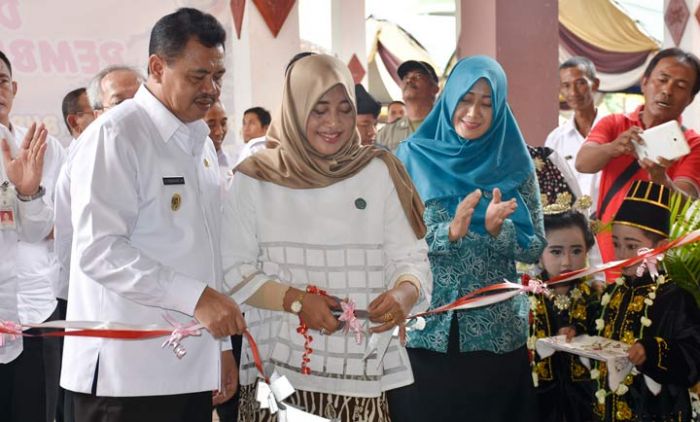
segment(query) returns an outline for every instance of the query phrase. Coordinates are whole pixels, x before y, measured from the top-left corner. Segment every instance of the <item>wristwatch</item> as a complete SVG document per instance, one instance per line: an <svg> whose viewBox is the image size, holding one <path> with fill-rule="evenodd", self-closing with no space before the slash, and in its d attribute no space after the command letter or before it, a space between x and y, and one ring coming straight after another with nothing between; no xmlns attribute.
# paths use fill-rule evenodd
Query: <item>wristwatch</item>
<svg viewBox="0 0 700 422"><path fill-rule="evenodd" d="M306 294L306 292L301 292L297 298L291 303L290 307L290 311L295 314L299 314L301 312L303 305L303 300Z"/></svg>
<svg viewBox="0 0 700 422"><path fill-rule="evenodd" d="M16 194L17 197L20 201L27 202L43 197L46 191L44 187L40 185L39 188L36 193L35 193L31 195L21 195L18 191Z"/></svg>

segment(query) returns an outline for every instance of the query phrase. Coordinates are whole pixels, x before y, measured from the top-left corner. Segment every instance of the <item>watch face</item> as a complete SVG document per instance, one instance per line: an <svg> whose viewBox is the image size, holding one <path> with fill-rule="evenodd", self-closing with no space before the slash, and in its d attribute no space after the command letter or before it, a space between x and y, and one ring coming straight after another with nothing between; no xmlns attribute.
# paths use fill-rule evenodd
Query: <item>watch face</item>
<svg viewBox="0 0 700 422"><path fill-rule="evenodd" d="M290 307L292 312L296 314L297 314L301 311L302 307L302 303L300 301L296 300L297 301L293 301Z"/></svg>

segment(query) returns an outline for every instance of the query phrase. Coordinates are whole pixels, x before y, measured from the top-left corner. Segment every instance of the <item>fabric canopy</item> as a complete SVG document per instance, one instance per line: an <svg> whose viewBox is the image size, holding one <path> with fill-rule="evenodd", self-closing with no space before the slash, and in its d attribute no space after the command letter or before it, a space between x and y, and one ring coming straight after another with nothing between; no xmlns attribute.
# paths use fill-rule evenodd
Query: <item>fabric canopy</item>
<svg viewBox="0 0 700 422"><path fill-rule="evenodd" d="M625 53L643 52L659 49L658 43L640 30L636 23L610 0L559 0L559 22L575 35L581 39L604 50Z"/></svg>
<svg viewBox="0 0 700 422"><path fill-rule="evenodd" d="M583 56L592 60L598 72L598 76L601 81L600 90L605 92L628 91L636 91L642 75L647 65L660 46L659 42L642 32L634 20L629 17L610 0L559 0L559 59L561 63L573 56Z"/></svg>
<svg viewBox="0 0 700 422"><path fill-rule="evenodd" d="M409 33L399 26L388 21L374 18L370 16L367 20L367 34L374 34L368 49L368 85L370 94L379 101L385 104L395 99L400 100L402 96L400 90L397 69L400 64L408 60L417 60L427 62L433 66L437 73L441 74L440 67L436 65L424 47Z"/></svg>

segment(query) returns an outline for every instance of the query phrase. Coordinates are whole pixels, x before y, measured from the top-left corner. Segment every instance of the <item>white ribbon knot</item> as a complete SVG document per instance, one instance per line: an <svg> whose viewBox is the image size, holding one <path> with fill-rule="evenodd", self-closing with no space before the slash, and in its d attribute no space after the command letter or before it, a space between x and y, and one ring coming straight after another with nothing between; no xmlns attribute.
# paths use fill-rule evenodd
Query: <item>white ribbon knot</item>
<svg viewBox="0 0 700 422"><path fill-rule="evenodd" d="M644 258L638 267L636 273L637 277L641 277L644 273L647 267L652 278L656 278L659 274L657 266L657 262L662 261L664 257L664 253L656 255L652 255ZM639 257L652 251L652 249L646 248L640 248L637 253Z"/></svg>

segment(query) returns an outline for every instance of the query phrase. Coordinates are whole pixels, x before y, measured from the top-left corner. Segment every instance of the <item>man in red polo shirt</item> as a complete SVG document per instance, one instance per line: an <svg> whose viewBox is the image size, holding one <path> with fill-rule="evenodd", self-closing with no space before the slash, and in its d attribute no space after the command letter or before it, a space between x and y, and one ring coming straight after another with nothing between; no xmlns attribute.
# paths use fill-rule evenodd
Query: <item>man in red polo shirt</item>
<svg viewBox="0 0 700 422"><path fill-rule="evenodd" d="M590 132L576 159L576 169L583 173L594 173L602 170L601 180L598 193L597 216L604 223L609 223L621 204L626 193L634 180L649 180L696 198L700 193L700 136L693 130L684 128L684 134L691 148L690 154L676 161L659 159L659 165L647 159L639 161L635 153L633 142L643 142L639 134L644 130L672 120L680 120L681 113L692 101L700 89L700 60L693 54L677 48L670 48L661 51L651 60L640 83L646 102L630 114L613 114L601 119ZM604 262L613 259L614 255L610 233L604 232L597 236Z"/></svg>

